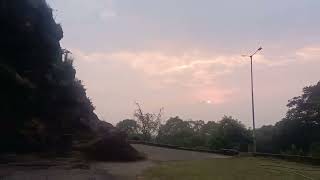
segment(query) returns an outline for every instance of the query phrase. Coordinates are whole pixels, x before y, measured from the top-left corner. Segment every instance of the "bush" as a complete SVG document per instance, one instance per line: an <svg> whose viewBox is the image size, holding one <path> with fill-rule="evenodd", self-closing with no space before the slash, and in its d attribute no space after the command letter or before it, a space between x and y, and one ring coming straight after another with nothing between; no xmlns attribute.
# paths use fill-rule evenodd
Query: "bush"
<svg viewBox="0 0 320 180"><path fill-rule="evenodd" d="M316 142L318 143L314 143L312 144L310 150L311 148L311 153L312 157L320 158L320 142Z"/></svg>
<svg viewBox="0 0 320 180"><path fill-rule="evenodd" d="M295 146L297 145L292 144L290 149L287 150L281 153L282 154L290 155L294 155L303 156L304 154L304 153L302 149L299 149Z"/></svg>

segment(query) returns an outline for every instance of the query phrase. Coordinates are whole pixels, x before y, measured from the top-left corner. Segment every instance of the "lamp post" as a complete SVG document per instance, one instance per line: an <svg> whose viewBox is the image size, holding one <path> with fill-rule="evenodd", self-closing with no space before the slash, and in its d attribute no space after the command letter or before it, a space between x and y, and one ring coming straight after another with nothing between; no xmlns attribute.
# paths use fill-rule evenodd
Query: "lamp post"
<svg viewBox="0 0 320 180"><path fill-rule="evenodd" d="M258 53L258 52L262 50L262 47L258 48L253 54L249 55L243 55L243 57L248 57L250 58L251 72L251 88L252 104L252 113L253 129L252 135L253 137L253 153L256 153L256 144L255 127L255 115L254 100L254 96L253 79L253 56Z"/></svg>

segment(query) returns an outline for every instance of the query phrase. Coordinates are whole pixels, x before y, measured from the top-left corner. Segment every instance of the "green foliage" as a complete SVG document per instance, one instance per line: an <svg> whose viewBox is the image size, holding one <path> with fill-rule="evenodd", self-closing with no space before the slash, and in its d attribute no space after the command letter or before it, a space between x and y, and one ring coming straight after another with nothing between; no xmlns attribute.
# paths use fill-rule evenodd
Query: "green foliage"
<svg viewBox="0 0 320 180"><path fill-rule="evenodd" d="M213 136L212 138L211 136L209 143L209 147L212 149L216 149L220 150L218 149L230 148L228 144L228 140L225 137L221 136Z"/></svg>
<svg viewBox="0 0 320 180"><path fill-rule="evenodd" d="M294 144L292 144L290 149L285 150L287 151L281 152L281 154L292 155L303 156L304 154L303 150L302 149L298 149Z"/></svg>
<svg viewBox="0 0 320 180"><path fill-rule="evenodd" d="M214 149L232 148L239 149L241 144L250 144L250 136L248 131L243 124L236 120L231 117L224 116L221 121L217 123L212 121L206 123L202 120L194 121L190 120L188 121L184 121L178 117L174 117L169 119L165 124L160 127L159 133L157 137L157 141L161 143L170 144L187 147L204 147Z"/></svg>
<svg viewBox="0 0 320 180"><path fill-rule="evenodd" d="M138 124L135 120L130 119L126 119L122 121L121 120L118 124L117 122L116 128L117 128L121 131L126 133L128 135L129 139L131 139L139 136L140 128Z"/></svg>
<svg viewBox="0 0 320 180"><path fill-rule="evenodd" d="M276 126L265 126L257 130L257 139L258 151L267 152L277 153L281 152L285 153L301 155L312 155L312 145L317 142L320 142L320 81L316 85L305 87L301 96L295 97L290 100L287 106L289 108L287 112L286 117L279 122L274 125Z"/></svg>
<svg viewBox="0 0 320 180"><path fill-rule="evenodd" d="M211 135L210 138L210 147L213 149L220 149L225 148L240 149L241 144L249 144L251 140L250 141L250 136L249 132L241 122L237 120L232 118L233 117L224 116L220 122L218 124L217 128L216 133Z"/></svg>
<svg viewBox="0 0 320 180"><path fill-rule="evenodd" d="M320 86L320 82L313 86L305 87L303 90L303 94L290 100L288 105L289 109L286 116L283 120L276 124L275 128L276 128L275 138L277 146L280 150L290 149L290 148L293 143L298 149L302 149L305 153L309 152L311 147L312 143L320 141Z"/></svg>
<svg viewBox="0 0 320 180"><path fill-rule="evenodd" d="M143 140L147 141L151 141L153 135L157 134L161 124L162 112L163 109L161 108L158 114L152 113L144 113L139 103L136 103L137 107L136 111L135 111L134 115L137 120L137 123L142 134Z"/></svg>
<svg viewBox="0 0 320 180"><path fill-rule="evenodd" d="M184 121L177 116L177 117L170 118L165 124L161 126L157 137L157 141L163 143L168 144L172 144L180 146L184 146L189 147L190 145L190 140L193 135L193 130L190 125L187 121Z"/></svg>
<svg viewBox="0 0 320 180"><path fill-rule="evenodd" d="M311 146L311 154L313 157L320 158L320 143L319 142L317 143L313 143Z"/></svg>
<svg viewBox="0 0 320 180"><path fill-rule="evenodd" d="M258 152L273 153L279 153L275 151L274 144L273 136L275 132L275 130L274 126L270 125L266 126L262 126L261 128L256 129L256 133L257 145L257 150Z"/></svg>

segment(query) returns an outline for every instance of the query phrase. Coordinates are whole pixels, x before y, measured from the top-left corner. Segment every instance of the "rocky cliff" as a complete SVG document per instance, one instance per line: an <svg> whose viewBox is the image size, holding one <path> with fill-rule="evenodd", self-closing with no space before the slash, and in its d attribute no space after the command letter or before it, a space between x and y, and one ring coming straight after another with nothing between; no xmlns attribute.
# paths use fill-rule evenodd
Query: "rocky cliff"
<svg viewBox="0 0 320 180"><path fill-rule="evenodd" d="M63 31L60 25L55 22L52 15L52 9L46 4L45 0L0 0L0 80L1 84L0 103L0 152L18 152L22 153L40 151L71 151L74 146L97 159L106 160L119 160L134 159L138 157L138 153L126 142L125 137L110 124L99 120L94 112L94 107L87 96L81 81L75 78L76 72L72 64L73 60L64 56L65 51L61 49L59 41L63 38Z"/></svg>

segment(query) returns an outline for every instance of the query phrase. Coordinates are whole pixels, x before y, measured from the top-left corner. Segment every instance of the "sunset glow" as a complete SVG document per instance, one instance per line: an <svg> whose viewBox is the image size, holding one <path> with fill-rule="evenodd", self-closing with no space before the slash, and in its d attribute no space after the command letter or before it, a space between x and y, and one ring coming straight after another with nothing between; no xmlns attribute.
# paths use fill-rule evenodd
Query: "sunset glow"
<svg viewBox="0 0 320 180"><path fill-rule="evenodd" d="M246 125L251 125L250 104L250 72L249 59L241 56L252 52L255 48L263 46L264 50L255 56L254 62L255 84L258 126L264 124L271 124L278 121L285 113L287 100L300 93L301 89L306 85L314 83L318 80L320 61L320 27L317 19L320 15L318 9L320 5L319 1L312 1L304 2L296 0L274 1L251 1L247 0L239 2L231 1L226 2L206 0L200 2L194 1L182 1L178 4L168 0L151 3L145 0L135 2L126 0L95 0L95 3L88 3L84 0L76 1L50 0L49 4L55 9L59 9L56 13L57 22L61 22L65 32L65 37L61 45L73 52L74 62L77 69L77 77L83 80L89 95L94 102L98 116L114 123L131 117L135 101L141 102L153 112L164 106L167 117L177 115L187 118L209 120L218 120L225 114L238 116ZM287 3L293 5L288 8ZM263 110L268 109L270 114ZM273 3L278 3L276 8Z"/></svg>

